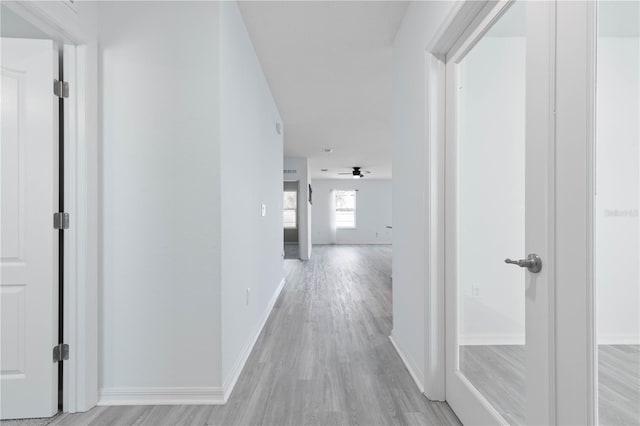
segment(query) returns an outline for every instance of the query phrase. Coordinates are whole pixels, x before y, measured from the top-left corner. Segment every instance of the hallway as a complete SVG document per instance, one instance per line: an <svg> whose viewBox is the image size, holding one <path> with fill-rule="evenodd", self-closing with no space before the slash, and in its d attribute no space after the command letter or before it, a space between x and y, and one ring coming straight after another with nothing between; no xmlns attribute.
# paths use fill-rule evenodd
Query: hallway
<svg viewBox="0 0 640 426"><path fill-rule="evenodd" d="M364 425L403 424L441 425L458 424L458 420L446 404L428 401L418 390L388 338L391 331L391 246L315 246L312 260L305 262L290 259L285 262L286 284L226 406L153 406L97 407L86 413L60 416L51 425L174 425L232 425L261 424L265 425L352 424Z"/></svg>

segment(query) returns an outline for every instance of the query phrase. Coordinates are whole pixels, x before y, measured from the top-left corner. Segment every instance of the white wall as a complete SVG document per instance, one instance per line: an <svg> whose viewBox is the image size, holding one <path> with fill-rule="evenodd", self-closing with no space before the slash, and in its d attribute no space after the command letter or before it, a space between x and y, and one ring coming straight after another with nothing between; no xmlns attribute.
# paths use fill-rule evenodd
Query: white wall
<svg viewBox="0 0 640 426"><path fill-rule="evenodd" d="M637 37L599 37L598 42L597 75L598 83L597 100L596 179L596 207L595 211L596 243L595 263L596 271L598 344L640 344L640 229L638 216L640 184L640 127L637 122L640 115L640 43Z"/></svg>
<svg viewBox="0 0 640 426"><path fill-rule="evenodd" d="M282 236L282 194L283 138L275 130L281 119L235 2L106 2L100 4L101 75L102 79L103 283L101 297L101 402L105 404L184 403L220 403L226 400L283 283ZM261 216L261 204L266 205L266 216Z"/></svg>
<svg viewBox="0 0 640 426"><path fill-rule="evenodd" d="M102 89L103 275L101 298L101 387L107 391L187 387L205 389L221 384L220 325L221 321L220 300L221 258L219 72L219 4L211 2L102 2L99 11Z"/></svg>
<svg viewBox="0 0 640 426"><path fill-rule="evenodd" d="M308 202L309 198L309 192L308 188L311 183L310 171L307 158L295 157L284 157L283 170L291 173L284 173L284 181L299 181L300 189L298 202L299 232L299 241L300 259L307 260L310 258L312 249L312 211L311 204ZM315 191L312 187L313 195L315 198Z"/></svg>
<svg viewBox="0 0 640 426"><path fill-rule="evenodd" d="M331 215L336 213L334 209L332 212L330 199L333 190L357 190L356 201L356 229L337 229L335 243L340 244L392 244L392 231L385 226L392 226L392 180L375 180L366 178L355 180L338 179L326 180L313 180L313 189L313 244L334 244L331 226Z"/></svg>
<svg viewBox="0 0 640 426"><path fill-rule="evenodd" d="M426 146L431 128L428 122L428 102L435 95L427 90L427 73L426 48L455 6L455 2L411 2L394 41L393 52L393 220L393 340L402 353L416 380L425 385L425 352L427 331L425 327L425 287L427 280L425 231L430 217L425 202L428 187ZM443 398L444 394L426 392L433 398Z"/></svg>
<svg viewBox="0 0 640 426"><path fill-rule="evenodd" d="M235 380L274 302L283 279L282 238L282 205L283 135L276 133L276 124L282 121L236 3L225 2L221 4L222 15L221 53L222 185L222 376L225 392ZM266 205L266 216L261 216L261 204ZM247 289L251 290L247 304Z"/></svg>

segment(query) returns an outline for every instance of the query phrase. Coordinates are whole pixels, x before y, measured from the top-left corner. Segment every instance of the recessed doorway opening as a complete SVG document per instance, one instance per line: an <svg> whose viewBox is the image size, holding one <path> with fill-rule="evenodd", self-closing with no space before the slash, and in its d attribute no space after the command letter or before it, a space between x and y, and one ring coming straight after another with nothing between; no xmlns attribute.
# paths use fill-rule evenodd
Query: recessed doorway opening
<svg viewBox="0 0 640 426"><path fill-rule="evenodd" d="M285 181L283 187L283 220L284 254L284 259L300 259L299 236L299 216L298 211L299 181Z"/></svg>

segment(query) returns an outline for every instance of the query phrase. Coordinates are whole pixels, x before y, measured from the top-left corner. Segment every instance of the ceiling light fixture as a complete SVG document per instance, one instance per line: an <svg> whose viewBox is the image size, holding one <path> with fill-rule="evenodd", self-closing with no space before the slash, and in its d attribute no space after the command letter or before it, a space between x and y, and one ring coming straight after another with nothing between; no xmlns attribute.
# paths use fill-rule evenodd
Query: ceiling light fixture
<svg viewBox="0 0 640 426"><path fill-rule="evenodd" d="M325 148L323 151L326 153L332 153L333 151L333 149L329 148Z"/></svg>

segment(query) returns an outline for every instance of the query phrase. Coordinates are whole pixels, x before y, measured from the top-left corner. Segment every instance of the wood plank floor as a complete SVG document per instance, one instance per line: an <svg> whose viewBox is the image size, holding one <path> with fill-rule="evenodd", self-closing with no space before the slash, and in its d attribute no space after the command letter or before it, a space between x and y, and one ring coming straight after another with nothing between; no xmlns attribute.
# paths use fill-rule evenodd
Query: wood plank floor
<svg viewBox="0 0 640 426"><path fill-rule="evenodd" d="M290 244L285 244L284 247L285 259L299 259L300 257L299 244L292 244L288 243Z"/></svg>
<svg viewBox="0 0 640 426"><path fill-rule="evenodd" d="M525 424L526 382L524 374L525 351L523 346L510 345L490 346L461 346L460 361L461 370L470 381L504 417L511 425ZM599 396L599 425L640 425L640 345L600 345L598 354Z"/></svg>
<svg viewBox="0 0 640 426"><path fill-rule="evenodd" d="M387 246L316 246L309 262L286 260L286 285L268 321L226 406L155 406L97 407L87 413L57 416L51 424L60 425L292 425L385 425L390 424L451 425L460 423L446 403L431 402L421 395L388 339L391 329L391 248Z"/></svg>

